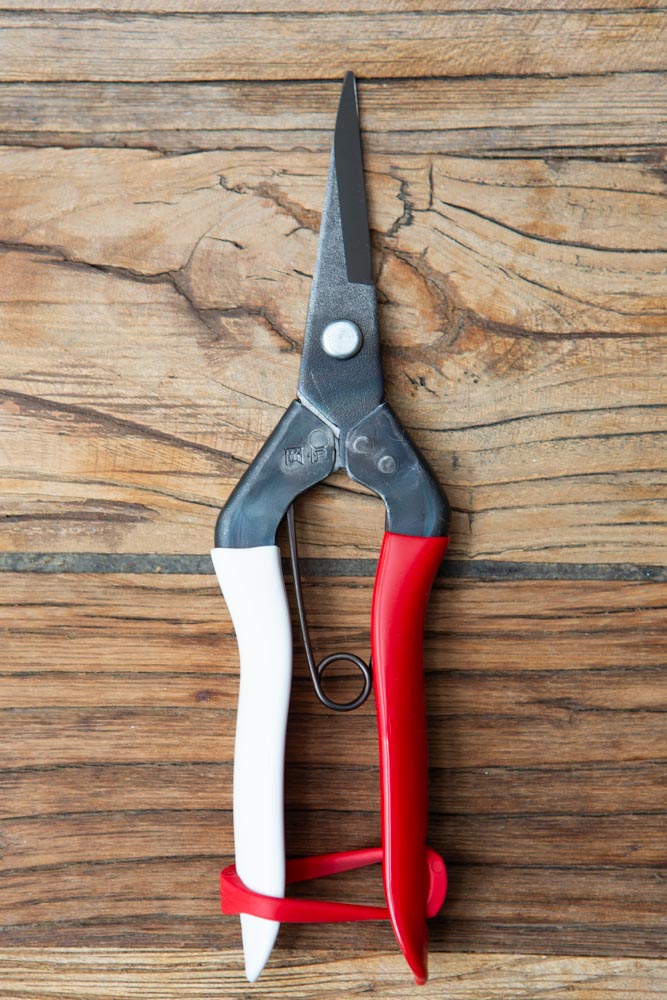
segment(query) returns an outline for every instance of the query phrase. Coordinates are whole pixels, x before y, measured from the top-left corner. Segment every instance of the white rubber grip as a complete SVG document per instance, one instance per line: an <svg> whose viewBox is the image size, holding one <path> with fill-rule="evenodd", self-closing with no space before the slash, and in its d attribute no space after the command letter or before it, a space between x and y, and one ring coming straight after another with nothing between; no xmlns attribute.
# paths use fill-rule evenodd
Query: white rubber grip
<svg viewBox="0 0 667 1000"><path fill-rule="evenodd" d="M292 637L289 611L282 574L280 551L275 545L243 549L214 548L211 552L214 568L235 628L240 658L240 683L234 757L233 811L236 868L241 879L251 890L282 898L285 891L285 861L283 793L285 738L292 670ZM241 920L246 976L251 983L257 979L270 955L280 926L278 922L243 914Z"/></svg>

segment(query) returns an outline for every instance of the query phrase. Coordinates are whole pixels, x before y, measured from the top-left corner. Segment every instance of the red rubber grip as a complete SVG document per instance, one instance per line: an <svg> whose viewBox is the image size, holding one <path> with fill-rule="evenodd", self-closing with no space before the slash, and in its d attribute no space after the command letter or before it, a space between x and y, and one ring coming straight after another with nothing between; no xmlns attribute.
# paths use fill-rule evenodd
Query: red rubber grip
<svg viewBox="0 0 667 1000"><path fill-rule="evenodd" d="M425 612L432 583L448 544L448 538L403 536L387 532L384 536L373 595L371 633L374 685L378 720L384 884L389 913L398 943L419 985L426 981L428 933L426 923L429 880L426 846L428 811L427 741L423 665L423 636Z"/></svg>

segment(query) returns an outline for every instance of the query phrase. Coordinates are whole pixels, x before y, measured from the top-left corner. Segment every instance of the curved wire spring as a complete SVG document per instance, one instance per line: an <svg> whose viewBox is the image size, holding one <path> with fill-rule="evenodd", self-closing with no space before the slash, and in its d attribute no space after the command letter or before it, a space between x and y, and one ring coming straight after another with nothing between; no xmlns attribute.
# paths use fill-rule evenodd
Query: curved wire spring
<svg viewBox="0 0 667 1000"><path fill-rule="evenodd" d="M372 688L372 662L367 663L361 658L349 652L339 652L328 655L316 663L310 641L304 604L299 565L294 512L291 504L286 513L292 571L299 619L307 661L317 697L328 708L334 711L345 712L356 709L365 702ZM363 688L358 696L347 702L337 702L328 697L322 686L323 675L328 667L336 661L344 661L352 663L360 672L363 678Z"/></svg>

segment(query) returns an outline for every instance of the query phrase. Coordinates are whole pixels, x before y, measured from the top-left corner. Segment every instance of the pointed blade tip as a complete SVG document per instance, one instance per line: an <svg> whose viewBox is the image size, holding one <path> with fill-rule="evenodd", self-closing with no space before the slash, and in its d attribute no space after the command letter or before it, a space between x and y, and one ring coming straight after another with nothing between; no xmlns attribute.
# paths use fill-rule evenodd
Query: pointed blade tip
<svg viewBox="0 0 667 1000"><path fill-rule="evenodd" d="M350 110L350 104L352 107L358 120L358 108L356 79L355 74L351 71L347 71L344 76L338 108L337 124L341 117L346 111Z"/></svg>
<svg viewBox="0 0 667 1000"><path fill-rule="evenodd" d="M337 114L333 145L333 151L336 173L339 206L348 279L349 283L372 285L373 279L367 209L364 186L364 176L359 114L355 75L349 70L345 76Z"/></svg>

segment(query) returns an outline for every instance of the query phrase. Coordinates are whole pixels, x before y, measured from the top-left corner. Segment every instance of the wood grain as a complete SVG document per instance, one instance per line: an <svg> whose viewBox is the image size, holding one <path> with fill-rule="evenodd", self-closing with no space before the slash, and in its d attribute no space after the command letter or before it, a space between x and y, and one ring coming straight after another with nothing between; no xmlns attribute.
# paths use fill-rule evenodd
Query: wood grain
<svg viewBox="0 0 667 1000"><path fill-rule="evenodd" d="M174 158L144 151L6 149L0 156L3 185L0 313L9 348L0 360L4 446L0 468L7 505L0 542L4 551L206 552L217 511L294 393L327 158L311 154L206 153ZM369 157L369 192L375 240L388 397L431 461L453 504L453 557L526 561L663 563L665 557L664 450L665 305L667 296L660 173L647 165L405 156L398 160ZM378 503L352 484L334 480L299 507L303 555L375 556L383 517Z"/></svg>
<svg viewBox="0 0 667 1000"><path fill-rule="evenodd" d="M461 0L391 0L389 12L386 0L284 0L187 0L125 0L106 0L104 10L109 13L161 14L262 13L311 13L319 15L361 13L366 15L388 13L419 13L444 14L450 12L461 14ZM99 0L31 0L29 7L23 0L3 0L3 10L22 12L56 11L60 13L100 12ZM604 9L610 11L640 11L646 8L645 0L606 0ZM535 12L535 0L504 0L502 9L509 12ZM466 10L498 13L496 0L466 0ZM574 11L600 11L598 0L570 0L567 6ZM562 0L544 0L539 7L557 14L563 11ZM655 0L650 9L656 11L665 10L665 0Z"/></svg>
<svg viewBox="0 0 667 1000"><path fill-rule="evenodd" d="M0 997L39 1000L63 996L63 989L72 1000L107 1000L127 996L128 989L137 997L159 997L165 1000L204 1000L222 992L229 998L246 998L248 991L238 972L242 960L238 951L183 950L179 952L64 949L51 948L38 951L26 949L0 953ZM419 994L426 999L446 996L453 1000L503 1000L510 995L517 1000L533 1000L544 993L554 1000L614 1000L620 995L626 1000L644 1000L662 995L667 981L666 962L628 959L596 960L588 958L452 954L431 959L431 979ZM369 958L346 952L335 957L316 949L296 978L293 958L276 975L278 995L298 1000L314 997L339 996L342 989L353 1000L365 997L371 987L374 995L391 1000L405 995L403 971L395 955L383 954Z"/></svg>
<svg viewBox="0 0 667 1000"><path fill-rule="evenodd" d="M665 72L626 72L622 68L612 74L530 78L529 86L511 76L452 77L405 81L363 81L360 88L365 151L403 156L408 152L432 155L445 153L487 158L496 156L613 158L652 158L659 163L665 140L664 109L667 85ZM56 83L13 83L0 86L0 127L7 143L36 146L133 147L173 152L249 148L279 151L329 151L332 119L338 95L338 82L288 80L270 88L260 82L152 83Z"/></svg>
<svg viewBox="0 0 667 1000"><path fill-rule="evenodd" d="M127 12L121 17L102 16L97 12L73 13L65 20L48 12L8 12L0 15L0 80L7 82L28 80L175 81L235 79L273 81L298 78L337 80L350 68L360 76L410 78L423 75L426 64L429 76L511 75L521 77L615 72L620 64L625 71L653 72L664 69L665 20L660 10L516 11L510 16L496 10L472 11L372 12L339 13L331 9L325 18L313 18L312 12L283 14L257 12L191 16L178 13L162 18Z"/></svg>
<svg viewBox="0 0 667 1000"><path fill-rule="evenodd" d="M661 762L665 747L664 584L565 581L486 583L461 580L436 583L427 624L426 654L431 775L431 838L451 863L452 888L445 914L433 927L434 949L525 950L659 956L664 948L664 785ZM216 907L217 871L231 850L231 775L237 654L231 624L211 577L17 574L4 577L2 616L5 656L0 747L4 855L3 942L71 944L75 927L77 943L158 946L236 944L236 921L222 921ZM378 839L376 723L371 705L344 719L328 714L314 698L301 652L296 660L287 755L288 849L294 855L372 844ZM306 595L318 655L343 647L366 651L371 579L309 579ZM339 891L377 898L377 873L343 880ZM358 948L390 947L390 931L372 926L354 933ZM319 928L291 927L284 931L284 947L315 947ZM329 928L327 938L345 948L350 928Z"/></svg>

